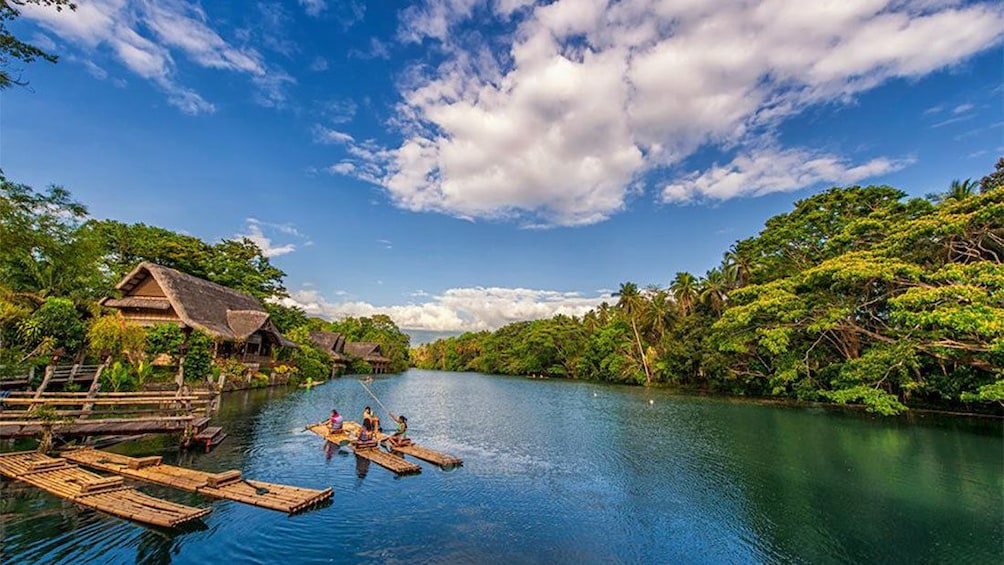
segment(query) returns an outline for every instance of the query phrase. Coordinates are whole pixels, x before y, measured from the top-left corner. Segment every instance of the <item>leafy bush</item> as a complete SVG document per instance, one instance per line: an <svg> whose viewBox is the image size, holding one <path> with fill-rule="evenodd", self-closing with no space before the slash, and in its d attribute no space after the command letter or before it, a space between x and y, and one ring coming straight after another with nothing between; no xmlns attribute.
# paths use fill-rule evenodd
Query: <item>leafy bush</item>
<svg viewBox="0 0 1004 565"><path fill-rule="evenodd" d="M90 351L95 355L102 358L107 355L119 360L124 358L132 362L138 361L143 354L146 344L146 332L141 326L127 323L125 319L120 314L101 316L93 321L87 333L87 339Z"/></svg>
<svg viewBox="0 0 1004 565"><path fill-rule="evenodd" d="M213 342L207 335L199 331L194 331L188 336L183 365L185 380L191 382L203 381L209 376L213 374L213 368L211 348Z"/></svg>

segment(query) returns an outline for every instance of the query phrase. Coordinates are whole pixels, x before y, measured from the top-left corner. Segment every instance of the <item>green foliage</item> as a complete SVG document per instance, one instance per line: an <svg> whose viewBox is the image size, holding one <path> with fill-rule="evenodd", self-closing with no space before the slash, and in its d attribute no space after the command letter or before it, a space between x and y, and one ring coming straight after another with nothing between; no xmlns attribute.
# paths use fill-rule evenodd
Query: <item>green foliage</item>
<svg viewBox="0 0 1004 565"><path fill-rule="evenodd" d="M1004 355L1004 190L1000 190L1004 159L1000 160L996 172L982 180L978 194L972 181L955 183L938 202L906 198L903 192L887 187L833 188L796 203L792 211L769 219L760 235L736 243L725 255L724 262L701 278L678 272L667 289L622 284L616 309L605 304L579 319L556 318L508 325L494 332L461 335L421 346L411 354L416 367L511 374L537 374L618 382L673 383L747 395L767 395L865 405L868 410L887 415L900 413L911 403L958 408L962 402L1004 403L1000 378Z"/></svg>
<svg viewBox="0 0 1004 565"><path fill-rule="evenodd" d="M76 352L82 347L85 335L85 327L72 301L65 298L50 297L46 299L42 306L20 324L20 333L25 344L36 344L46 338L51 338L55 346L63 348L69 352Z"/></svg>
<svg viewBox="0 0 1004 565"><path fill-rule="evenodd" d="M120 361L116 361L109 366L105 368L101 375L103 389L109 389L113 392L119 392L131 390L135 388L136 382L128 365L124 364Z"/></svg>
<svg viewBox="0 0 1004 565"><path fill-rule="evenodd" d="M0 284L23 300L39 305L49 296L67 297L73 300L90 300L102 297L110 288L110 279L96 267L100 251L90 231L81 224L87 213L85 206L72 200L69 192L60 187L51 187L44 193L38 193L28 186L11 182L0 171L0 251Z"/></svg>
<svg viewBox="0 0 1004 565"><path fill-rule="evenodd" d="M185 343L185 349L183 367L185 380L191 382L205 381L207 377L213 374L212 339L201 331L194 331L189 334Z"/></svg>
<svg viewBox="0 0 1004 565"><path fill-rule="evenodd" d="M177 324L169 323L153 325L146 330L146 351L152 358L162 354L166 354L170 356L172 360L176 360L180 354L181 348L185 341L185 335L181 329Z"/></svg>
<svg viewBox="0 0 1004 565"><path fill-rule="evenodd" d="M319 328L345 335L346 341L365 342L374 342L379 344L383 355L390 359L390 372L401 372L408 368L410 362L409 358L410 338L407 334L401 331L389 316L380 314L370 317L348 317L338 321L332 322L325 327Z"/></svg>
<svg viewBox="0 0 1004 565"><path fill-rule="evenodd" d="M88 225L101 251L103 265L118 280L142 261L149 261L187 273L252 295L262 300L286 296L286 290L282 283L284 273L272 265L256 244L246 238L239 241L224 240L212 245L194 237L143 224L125 224L110 220L90 221Z"/></svg>
<svg viewBox="0 0 1004 565"><path fill-rule="evenodd" d="M93 354L99 357L110 356L114 359L125 359L131 362L139 362L143 356L146 344L146 333L142 326L127 323L125 319L119 314L101 316L92 322L87 332L88 347Z"/></svg>
<svg viewBox="0 0 1004 565"><path fill-rule="evenodd" d="M272 302L265 302L264 305L269 314L270 320L275 324L279 331L285 334L294 329L308 324L308 318L303 310L294 306L288 306Z"/></svg>
<svg viewBox="0 0 1004 565"><path fill-rule="evenodd" d="M282 351L282 360L296 367L299 379L304 380L323 381L328 379L332 370L332 361L329 355L313 344L309 337L310 328L306 326L300 326L287 333L287 337L298 344L298 348L287 348Z"/></svg>
<svg viewBox="0 0 1004 565"><path fill-rule="evenodd" d="M27 83L12 75L10 66L13 61L19 61L23 63L30 63L40 59L52 63L57 62L57 56L46 52L40 48L17 39L8 28L8 23L16 21L20 14L17 5L32 4L45 7L51 7L58 11L65 9L73 10L77 7L69 0L6 0L0 3L0 91L14 85L23 85Z"/></svg>

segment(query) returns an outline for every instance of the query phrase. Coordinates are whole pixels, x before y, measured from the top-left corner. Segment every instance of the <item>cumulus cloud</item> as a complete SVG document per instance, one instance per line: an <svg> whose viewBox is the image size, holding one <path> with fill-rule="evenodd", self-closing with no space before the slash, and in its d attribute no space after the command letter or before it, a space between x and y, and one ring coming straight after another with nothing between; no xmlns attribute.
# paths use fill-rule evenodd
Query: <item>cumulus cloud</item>
<svg viewBox="0 0 1004 565"><path fill-rule="evenodd" d="M238 47L227 41L209 25L207 16L200 6L176 0L129 2L122 0L95 0L79 3L75 11L58 11L30 4L21 7L24 16L91 55L107 48L130 71L160 87L166 94L170 103L188 114L211 113L216 107L179 80L175 57L179 55L202 67L240 73L251 77L259 92L259 99L268 105L275 105L283 98L282 89L293 80L280 70L268 67L260 53L251 47Z"/></svg>
<svg viewBox="0 0 1004 565"><path fill-rule="evenodd" d="M912 163L912 159L892 160L879 157L862 164L853 164L838 156L797 149L784 150L772 147L740 155L726 165L716 165L702 172L694 172L662 188L661 197L664 202L689 202L699 199L724 200L740 196L757 196L777 192L786 192L823 183L841 184L858 182L863 179L885 174L898 170Z"/></svg>
<svg viewBox="0 0 1004 565"><path fill-rule="evenodd" d="M608 295L588 297L576 293L516 288L451 288L441 295L431 296L421 291L412 296L430 299L423 303L389 306L378 306L358 301L332 302L323 297L317 290L308 288L293 292L281 303L302 308L309 314L335 319L351 316L389 315L402 329L461 332L470 331L492 330L517 321L548 318L558 314L580 316L608 299Z"/></svg>
<svg viewBox="0 0 1004 565"><path fill-rule="evenodd" d="M275 237L279 234L296 239L306 246L312 243L304 234L291 224L283 224L264 222L256 218L251 217L246 219L246 224L243 233L236 234L235 239L247 238L253 242L262 250L262 254L266 257L275 257L290 253L297 249L297 243L287 243L279 244L274 241Z"/></svg>
<svg viewBox="0 0 1004 565"><path fill-rule="evenodd" d="M426 0L401 12L398 36L404 42L438 41L445 60L412 68L401 82L402 99L393 122L403 141L394 147L364 147L366 156L355 153L353 174L382 186L399 206L414 211L434 211L466 218L517 219L533 225L580 225L601 221L623 209L632 196L648 190L653 171L664 178L680 168L702 147L737 155L738 167L750 169L756 148L775 137L780 124L812 105L850 102L854 96L891 79L917 77L956 63L1000 43L1004 26L1004 9L999 4L884 0L821 3L798 0L770 0L724 3L665 0L561 0L541 5L519 0ZM796 189L829 177L835 180L894 170L904 159L872 154L859 164L837 155L825 155L817 168L785 175L771 171L763 186L719 191L723 197ZM464 26L494 14L507 36L486 38ZM781 156L813 152L808 149L779 148ZM696 178L685 176L668 186L685 186Z"/></svg>

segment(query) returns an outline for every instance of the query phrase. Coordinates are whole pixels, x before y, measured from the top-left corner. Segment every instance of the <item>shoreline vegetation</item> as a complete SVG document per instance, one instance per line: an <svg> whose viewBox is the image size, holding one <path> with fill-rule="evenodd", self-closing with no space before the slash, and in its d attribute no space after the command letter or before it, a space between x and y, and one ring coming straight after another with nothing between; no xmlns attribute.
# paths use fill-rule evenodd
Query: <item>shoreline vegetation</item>
<svg viewBox="0 0 1004 565"><path fill-rule="evenodd" d="M388 372L400 372L408 368L409 337L387 316L351 317L332 322L307 316L302 309L280 303L288 294L283 281L285 273L274 266L251 239L223 240L213 244L159 227L90 218L84 205L73 200L68 190L54 185L43 192L8 180L0 170L0 304L0 381L28 377L36 386L50 363L108 363L101 375L101 390L122 392L173 385L180 368L187 386L206 386L210 381L231 383L231 388L254 388L307 381L322 382L334 375L335 359L311 340L311 332L325 331L342 334L347 341L377 343L389 361ZM183 329L171 322L144 326L128 323L118 311L99 305L101 298L118 296L114 284L145 260L248 294L263 304L273 325L297 346L278 349L268 374L256 371L237 359L216 355L220 344L203 331ZM365 360L346 353L340 361L348 373L369 373L373 370ZM73 382L64 391L75 392Z"/></svg>
<svg viewBox="0 0 1004 565"><path fill-rule="evenodd" d="M768 219L759 235L736 242L724 255L722 264L699 277L680 271L666 287L622 283L613 304L604 303L580 317L558 315L548 319L512 323L492 332L465 333L413 348L412 361L417 368L521 376L527 375L655 386L749 398L793 400L856 406L887 416L911 410L1001 416L1004 408L1004 158L999 159L993 172L978 181L954 181L947 192L916 199L888 186L832 188L795 203L792 211Z"/></svg>

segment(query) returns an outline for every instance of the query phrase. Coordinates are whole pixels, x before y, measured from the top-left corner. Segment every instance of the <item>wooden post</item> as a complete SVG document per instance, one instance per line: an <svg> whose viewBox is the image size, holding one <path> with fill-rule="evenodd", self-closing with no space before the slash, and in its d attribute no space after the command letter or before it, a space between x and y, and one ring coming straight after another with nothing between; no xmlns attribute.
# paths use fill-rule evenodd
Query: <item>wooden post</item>
<svg viewBox="0 0 1004 565"><path fill-rule="evenodd" d="M39 386L35 393L34 398L39 398L46 388L51 378L55 368L54 364L46 365L45 374L42 382Z"/></svg>
<svg viewBox="0 0 1004 565"><path fill-rule="evenodd" d="M102 372L107 365L111 357L106 357L102 364L97 367L94 378L88 391L87 399L94 399L97 395L100 389L100 377ZM85 419L92 409L94 403L88 403L83 406L82 410L84 413L77 419L81 420Z"/></svg>

